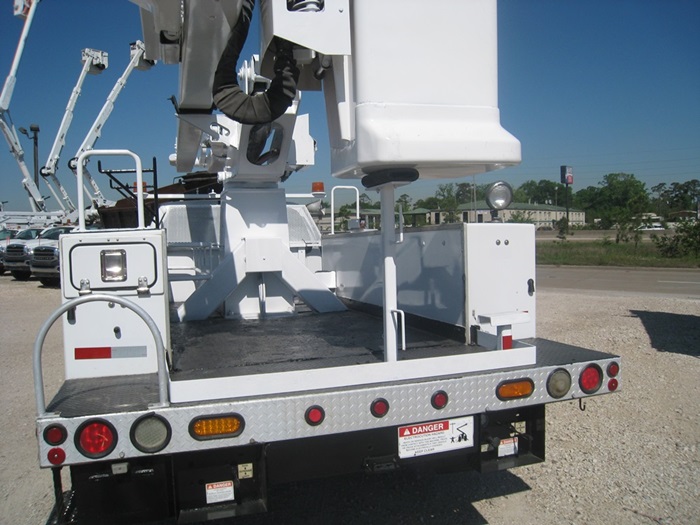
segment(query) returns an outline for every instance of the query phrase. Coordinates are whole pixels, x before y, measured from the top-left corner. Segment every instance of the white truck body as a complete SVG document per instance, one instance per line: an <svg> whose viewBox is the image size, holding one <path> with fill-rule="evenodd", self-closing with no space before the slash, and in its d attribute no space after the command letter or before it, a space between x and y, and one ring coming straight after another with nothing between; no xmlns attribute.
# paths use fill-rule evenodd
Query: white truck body
<svg viewBox="0 0 700 525"><path fill-rule="evenodd" d="M287 205L283 182L310 161L308 127L298 115L298 94L283 115L268 125L268 140L261 155L251 155L262 127L210 112L212 78L229 33L240 25L245 0L135 1L141 8L146 59L181 64L177 166L185 172L216 157L217 179L205 195L189 194L160 204L160 229L147 222L141 160L129 151L85 150L76 163L80 189L88 156L120 155L134 160L136 177L135 227L88 231L82 212L77 232L60 238L63 304L42 327L33 347L40 465L53 469L57 495L61 493L60 469L71 468L70 500L57 499L56 524L115 517L133 523L172 519L193 523L267 509L267 485L323 476L406 468L497 470L544 461L545 404L609 393L619 389L620 357L537 338L534 226L498 223L446 225L434 228L396 229L393 191L419 177L448 179L514 164L521 158L519 142L500 127L496 95L496 0L442 0L439 9L403 0L261 0L262 56L244 67L238 78L245 89L272 75L275 40L291 40L300 74L297 89L324 89L329 122L334 176L361 179L366 189L379 192L382 207L381 230L321 236L305 206ZM64 330L65 382L56 396L45 401L41 357L45 333L60 319ZM430 63L450 82L417 82L416 67Z"/></svg>

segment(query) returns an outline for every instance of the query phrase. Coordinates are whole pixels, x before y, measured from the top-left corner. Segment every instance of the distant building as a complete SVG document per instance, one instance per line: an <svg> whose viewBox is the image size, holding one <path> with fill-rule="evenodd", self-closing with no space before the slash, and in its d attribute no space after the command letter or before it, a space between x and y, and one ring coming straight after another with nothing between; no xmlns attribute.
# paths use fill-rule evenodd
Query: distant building
<svg viewBox="0 0 700 525"><path fill-rule="evenodd" d="M406 226L438 225L447 222L458 222L475 223L492 222L491 210L487 206L485 201L476 201L475 203L463 204L459 206L455 213L441 210L431 210L420 208L404 211L404 219ZM555 227L556 223L567 215L565 207L550 205L522 203L512 203L508 209L499 211L499 219L505 222L524 222L531 223L538 227ZM380 209L361 209L360 218L364 220L368 229L378 229L380 224ZM570 226L585 226L585 212L577 209L569 208L569 215ZM344 223L346 219L336 216L336 230L345 230ZM325 217L321 224L328 225L325 229L330 230L330 217Z"/></svg>
<svg viewBox="0 0 700 525"><path fill-rule="evenodd" d="M537 227L546 226L554 227L556 223L567 216L566 207L544 204L512 203L507 209L499 211L499 218L504 222L514 221L532 223ZM472 223L492 222L491 211L484 201L477 201L473 203L463 204L458 207L456 220ZM585 226L585 212L577 209L569 208L569 225ZM448 219L449 212L439 211L431 211L429 224L441 224Z"/></svg>

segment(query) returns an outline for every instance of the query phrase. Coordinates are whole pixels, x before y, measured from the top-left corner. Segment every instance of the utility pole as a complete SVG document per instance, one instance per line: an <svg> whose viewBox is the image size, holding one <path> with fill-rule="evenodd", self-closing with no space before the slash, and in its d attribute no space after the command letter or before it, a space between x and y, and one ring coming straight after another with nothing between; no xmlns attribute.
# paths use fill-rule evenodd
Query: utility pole
<svg viewBox="0 0 700 525"><path fill-rule="evenodd" d="M39 125L35 124L30 124L30 130L33 134L30 136L26 129L20 126L19 131L33 141L34 151L33 149L34 159L34 182L37 187L39 183L38 152L38 136L40 129Z"/></svg>

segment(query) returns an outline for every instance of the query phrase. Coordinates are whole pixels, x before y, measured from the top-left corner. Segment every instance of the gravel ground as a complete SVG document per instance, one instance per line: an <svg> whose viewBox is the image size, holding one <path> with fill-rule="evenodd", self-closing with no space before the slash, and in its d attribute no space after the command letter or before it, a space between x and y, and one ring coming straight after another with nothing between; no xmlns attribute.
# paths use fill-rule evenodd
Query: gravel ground
<svg viewBox="0 0 700 525"><path fill-rule="evenodd" d="M548 406L547 462L489 475L464 473L424 478L410 475L347 478L303 483L277 489L270 497L271 513L240 519L241 524L283 523L446 524L606 524L700 524L700 347L700 301L636 295L553 292L539 289L538 296L538 336L622 355L622 390L616 394L588 399L582 412L575 402L556 403ZM6 275L0 278L0 369L3 375L0 383L2 446L0 450L0 523L33 525L43 523L52 505L51 475L37 468L31 357L34 337L41 324L59 304L59 291L38 285L37 281L18 282ZM62 372L60 325L50 332L43 360L49 397L58 387Z"/></svg>

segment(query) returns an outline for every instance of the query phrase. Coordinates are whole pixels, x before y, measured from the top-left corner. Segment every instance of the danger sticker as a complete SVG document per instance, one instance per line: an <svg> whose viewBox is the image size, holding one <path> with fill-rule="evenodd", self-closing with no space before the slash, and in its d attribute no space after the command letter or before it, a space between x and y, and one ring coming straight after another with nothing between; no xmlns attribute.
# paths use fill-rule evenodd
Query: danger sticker
<svg viewBox="0 0 700 525"><path fill-rule="evenodd" d="M474 428L473 417L465 417L403 426L398 428L398 449L400 458L407 458L471 447L474 443Z"/></svg>
<svg viewBox="0 0 700 525"><path fill-rule="evenodd" d="M234 493L233 480L210 483L206 483L206 504L212 504L227 501L234 500Z"/></svg>

